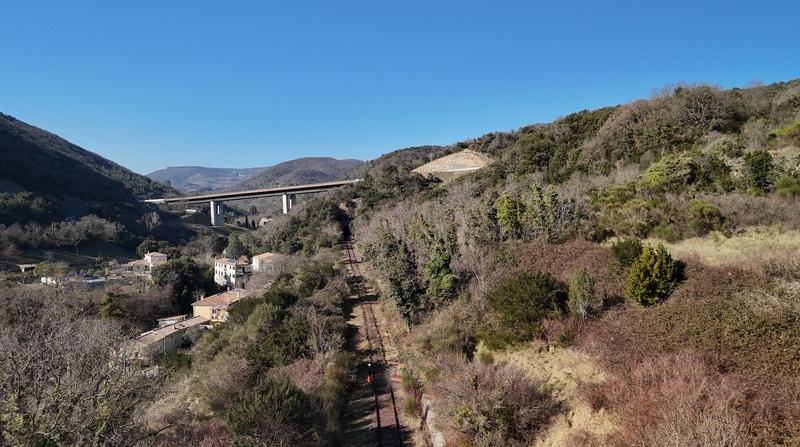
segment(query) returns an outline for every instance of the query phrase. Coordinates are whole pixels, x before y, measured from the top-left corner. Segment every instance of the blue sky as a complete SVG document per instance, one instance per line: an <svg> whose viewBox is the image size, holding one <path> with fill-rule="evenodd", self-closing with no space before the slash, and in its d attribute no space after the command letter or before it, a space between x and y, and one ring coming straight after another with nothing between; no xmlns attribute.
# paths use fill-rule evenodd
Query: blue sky
<svg viewBox="0 0 800 447"><path fill-rule="evenodd" d="M648 97L652 89L676 82L709 82L726 88L741 87L756 79L766 84L800 78L800 35L796 26L800 3L796 1L532 1L259 1L239 2L181 1L73 1L3 0L0 4L0 111L52 132L144 175L167 166L251 167L268 166L298 157L323 156L369 160L397 149L426 144L447 145L495 131L506 131L576 112Z"/></svg>

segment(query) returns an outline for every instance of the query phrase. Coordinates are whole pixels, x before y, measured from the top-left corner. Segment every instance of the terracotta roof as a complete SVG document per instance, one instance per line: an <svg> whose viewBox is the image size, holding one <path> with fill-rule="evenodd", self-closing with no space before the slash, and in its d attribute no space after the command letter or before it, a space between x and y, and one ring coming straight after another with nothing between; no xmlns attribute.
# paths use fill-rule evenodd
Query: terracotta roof
<svg viewBox="0 0 800 447"><path fill-rule="evenodd" d="M278 256L276 254L267 252L267 253L260 254L252 257L254 258L252 259L266 260L270 259L270 258Z"/></svg>
<svg viewBox="0 0 800 447"><path fill-rule="evenodd" d="M145 257L150 256L150 257L157 256L168 256L165 254L163 254L159 252L150 252L144 255L147 256Z"/></svg>
<svg viewBox="0 0 800 447"><path fill-rule="evenodd" d="M235 289L213 295L204 299L192 303L192 306L209 306L230 305L241 299L245 298L250 295L250 291Z"/></svg>
<svg viewBox="0 0 800 447"><path fill-rule="evenodd" d="M209 319L201 316L198 316L182 321L181 322L150 331L144 333L135 339L135 341L147 345L163 340L166 337L172 334L186 329L195 326L209 322Z"/></svg>

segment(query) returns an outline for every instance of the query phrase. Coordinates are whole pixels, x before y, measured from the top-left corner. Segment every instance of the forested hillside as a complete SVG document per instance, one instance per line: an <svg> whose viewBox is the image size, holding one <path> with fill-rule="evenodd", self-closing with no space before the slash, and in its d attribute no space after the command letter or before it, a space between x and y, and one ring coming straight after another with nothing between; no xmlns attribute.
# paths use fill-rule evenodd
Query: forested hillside
<svg viewBox="0 0 800 447"><path fill-rule="evenodd" d="M0 114L0 192L4 194L1 199L5 207L0 223L24 223L30 221L48 223L53 219L63 220L66 216L74 214L80 215L93 206L100 206L109 210L109 217L133 213L138 199L164 196L178 193L172 189L133 172L113 162L75 145L55 135L24 123L8 115ZM13 195L23 192L27 193L25 201Z"/></svg>
<svg viewBox="0 0 800 447"><path fill-rule="evenodd" d="M314 228L335 222L334 214L351 213L351 229L385 296L392 301L404 327L395 334L405 348L401 356L425 391L434 396L439 428L454 445L550 445L696 445L704 439L712 445L773 445L799 442L800 390L794 378L800 371L798 310L800 227L796 201L800 191L800 81L727 90L711 85L670 85L653 92L650 99L568 115L552 123L527 126L516 131L493 133L445 148L414 148L389 154L361 167L365 180L326 199L311 201L305 219L295 219L265 242L271 250L312 253L324 245ZM429 159L467 148L491 155L495 163L446 185L409 172Z"/></svg>
<svg viewBox="0 0 800 447"><path fill-rule="evenodd" d="M95 289L82 285L52 287L12 284L0 291L0 309L10 317L0 329L3 351L0 416L3 441L12 445L345 445L375 445L374 402L358 407L356 379L369 393L375 365L372 357L355 355L361 334L352 322L365 317L360 282L365 279L380 296L373 304L380 307L379 343L397 347L397 408L414 431L403 443L422 446L435 435L451 446L756 446L800 444L800 218L800 80L728 90L711 85L669 85L654 91L649 99L568 115L555 121L487 135L445 147L425 146L396 151L364 164L347 175L364 180L311 198L262 227L242 226L206 227L177 246L154 235L138 245L138 255L157 250L170 260L152 268L152 283L142 280ZM185 313L197 299L218 291L213 267L221 255L244 262L262 253L270 260L265 269L235 286L250 295L226 307L225 318L208 331L186 331L186 347L124 364L94 361L93 374L73 374L89 354L124 346L124 339L164 314ZM465 148L488 154L494 163L446 182L412 172L415 167ZM349 273L342 255L342 239L354 238L363 262ZM102 230L103 222L87 216L81 225ZM199 212L175 224L200 226ZM73 396L77 405L61 407L64 396ZM40 380L39 371L67 380ZM422 421L428 404L436 416ZM31 334L54 334L39 343ZM81 343L63 334L80 332ZM25 346L22 357L10 347Z"/></svg>

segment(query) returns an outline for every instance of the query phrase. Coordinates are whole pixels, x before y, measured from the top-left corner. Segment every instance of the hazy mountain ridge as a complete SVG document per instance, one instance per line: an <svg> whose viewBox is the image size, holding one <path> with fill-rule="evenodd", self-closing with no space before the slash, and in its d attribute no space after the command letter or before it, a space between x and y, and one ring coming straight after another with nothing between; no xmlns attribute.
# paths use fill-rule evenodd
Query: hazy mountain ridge
<svg viewBox="0 0 800 447"><path fill-rule="evenodd" d="M265 167L247 168L213 168L197 166L177 166L163 169L147 174L147 177L160 182L170 182L171 186L183 192L191 193L226 188L250 179L267 169Z"/></svg>
<svg viewBox="0 0 800 447"><path fill-rule="evenodd" d="M229 191L236 191L254 189L263 189L281 186L289 186L330 181L341 177L365 163L361 160L351 159L340 160L330 157L307 157L288 161L266 168L258 175L237 185L225 189Z"/></svg>

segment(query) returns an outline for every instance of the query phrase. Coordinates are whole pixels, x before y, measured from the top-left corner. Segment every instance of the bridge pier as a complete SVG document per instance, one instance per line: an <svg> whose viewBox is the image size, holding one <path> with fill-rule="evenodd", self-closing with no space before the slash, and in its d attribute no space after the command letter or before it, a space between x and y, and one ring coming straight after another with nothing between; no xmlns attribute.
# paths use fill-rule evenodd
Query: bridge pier
<svg viewBox="0 0 800 447"><path fill-rule="evenodd" d="M289 210L291 210L296 200L295 195L291 194L283 194L282 196L283 214L288 214Z"/></svg>
<svg viewBox="0 0 800 447"><path fill-rule="evenodd" d="M223 226L223 211L224 207L222 201L218 202L214 200L210 200L210 212L211 222L212 226Z"/></svg>

